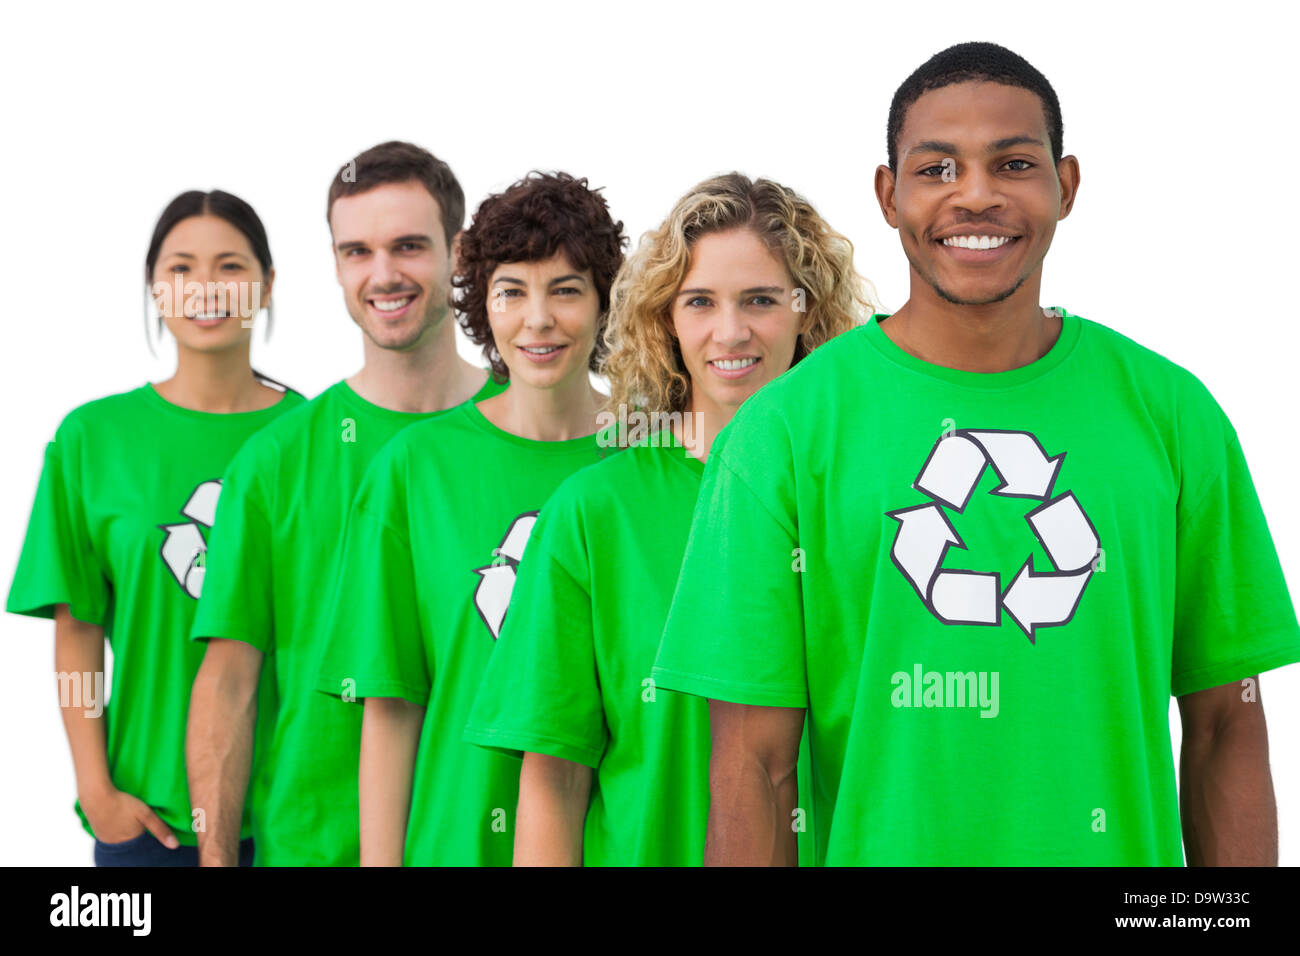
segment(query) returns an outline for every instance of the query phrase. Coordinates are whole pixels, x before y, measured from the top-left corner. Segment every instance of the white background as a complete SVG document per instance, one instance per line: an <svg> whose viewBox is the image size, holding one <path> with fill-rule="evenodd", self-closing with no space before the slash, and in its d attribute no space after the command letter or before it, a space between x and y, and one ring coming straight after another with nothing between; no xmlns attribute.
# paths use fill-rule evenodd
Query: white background
<svg viewBox="0 0 1300 956"><path fill-rule="evenodd" d="M1300 590L1300 495L1297 491L1295 259L1299 218L1294 30L1279 4L1041 4L655 3L636 10L613 4L496 3L390 5L385 3L26 4L6 10L0 251L7 300L0 382L5 436L0 504L0 585L8 592L45 446L65 412L86 401L169 376L175 353L150 358L143 332L143 259L156 216L181 190L223 188L253 203L268 228L277 271L275 336L255 344L254 365L311 396L359 367L362 350L334 277L324 210L329 179L349 157L383 139L410 139L450 162L471 206L532 168L564 169L600 185L633 238L659 222L677 197L700 178L735 168L800 189L857 247L857 263L893 310L907 298L907 263L871 192L873 170L883 160L887 107L895 87L929 55L957 41L990 40L1012 47L1047 74L1062 102L1066 149L1081 159L1082 186L1074 212L1060 227L1045 269L1042 300L1115 328L1197 373L1238 428L1289 581ZM71 812L75 787L52 679L52 624L0 614L0 768L0 863L89 863L92 845ZM1285 865L1300 862L1300 780L1295 761L1300 724L1300 667L1263 676Z"/></svg>

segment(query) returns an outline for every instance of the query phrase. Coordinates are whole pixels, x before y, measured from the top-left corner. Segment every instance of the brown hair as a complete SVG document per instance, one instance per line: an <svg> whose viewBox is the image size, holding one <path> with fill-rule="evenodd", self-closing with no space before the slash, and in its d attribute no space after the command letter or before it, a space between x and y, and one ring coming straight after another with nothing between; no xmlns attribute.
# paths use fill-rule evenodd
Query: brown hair
<svg viewBox="0 0 1300 956"><path fill-rule="evenodd" d="M465 215L465 202L463 190L449 166L419 146L401 141L388 141L365 150L340 168L330 185L327 206L327 223L336 199L362 194L384 184L419 181L438 203L446 240L449 248L453 238L462 228Z"/></svg>
<svg viewBox="0 0 1300 956"><path fill-rule="evenodd" d="M545 261L562 249L572 266L579 270L590 269L599 298L600 310L590 368L596 370L604 356L603 333L610 302L610 288L623 260L623 248L627 243L622 224L612 219L605 199L583 179L577 179L565 172L545 173L534 171L504 190L485 199L475 212L472 223L461 235L457 268L452 284L458 291L456 306L460 323L470 340L481 347L497 382L506 381L510 373L494 344L488 313L489 285L493 271L502 263Z"/></svg>

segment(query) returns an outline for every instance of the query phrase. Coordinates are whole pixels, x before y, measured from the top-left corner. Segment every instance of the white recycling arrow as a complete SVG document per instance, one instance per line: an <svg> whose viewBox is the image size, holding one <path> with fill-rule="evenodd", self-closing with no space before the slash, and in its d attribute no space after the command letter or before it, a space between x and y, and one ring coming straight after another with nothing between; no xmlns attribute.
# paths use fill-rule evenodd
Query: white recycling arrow
<svg viewBox="0 0 1300 956"><path fill-rule="evenodd" d="M190 522L159 525L165 535L159 554L172 575L185 592L195 599L200 598L205 574L204 556L207 544L199 527L211 528L215 520L216 509L221 489L221 480L215 479L200 483L191 494L181 512Z"/></svg>
<svg viewBox="0 0 1300 956"><path fill-rule="evenodd" d="M1064 458L1064 452L1050 459L1033 434L1021 431L982 430L968 432L969 437L980 444L1003 483L989 493L1009 497L1029 497L1043 499L1048 497Z"/></svg>
<svg viewBox="0 0 1300 956"><path fill-rule="evenodd" d="M951 506L958 511L963 511L985 467L986 459L984 450L974 441L959 432L938 440L915 483L916 487L935 499Z"/></svg>
<svg viewBox="0 0 1300 956"><path fill-rule="evenodd" d="M161 548L161 556L174 577L184 590L193 598L200 598L204 568L196 565L207 548L197 525L191 522L177 524L159 526L166 532Z"/></svg>
<svg viewBox="0 0 1300 956"><path fill-rule="evenodd" d="M202 483L196 488L182 510L182 514L201 525L210 528L214 525L217 505L221 490L221 480L210 480Z"/></svg>
<svg viewBox="0 0 1300 956"><path fill-rule="evenodd" d="M494 639L498 638L511 597L516 576L515 567L509 563L476 569L481 578L474 593L475 605Z"/></svg>
<svg viewBox="0 0 1300 956"><path fill-rule="evenodd" d="M1056 568L1061 571L1076 571L1092 564L1098 553L1100 540L1072 492L1067 492L1028 513L1026 518Z"/></svg>
<svg viewBox="0 0 1300 956"><path fill-rule="evenodd" d="M1002 604L1016 623L1026 634L1032 643L1036 642L1036 627L1057 626L1066 623L1072 618L1092 571L1091 565L1078 572L1034 572L1032 554L1008 587L1002 598Z"/></svg>
<svg viewBox="0 0 1300 956"><path fill-rule="evenodd" d="M933 611L944 624L966 624L993 625L999 623L999 600L1000 574L955 570L943 570L936 574L933 582L930 603Z"/></svg>
<svg viewBox="0 0 1300 956"><path fill-rule="evenodd" d="M885 513L887 517L895 519L899 524L891 553L894 563L908 579L924 602L929 604L931 583L948 547L954 545L960 548L966 547L938 505L925 504Z"/></svg>
<svg viewBox="0 0 1300 956"><path fill-rule="evenodd" d="M474 593L474 602L479 614L495 640L499 637L509 605L516 577L516 568L523 555L539 512L534 511L521 514L513 520L500 545L494 550L497 557L493 564L474 570L481 576Z"/></svg>
<svg viewBox="0 0 1300 956"><path fill-rule="evenodd" d="M1008 497L1028 497L1044 500L1049 496L1065 454L1049 457L1033 435L1022 431L961 429L938 439L913 486L932 498L959 511L963 511L978 484L986 464L991 465L1003 482L990 493Z"/></svg>

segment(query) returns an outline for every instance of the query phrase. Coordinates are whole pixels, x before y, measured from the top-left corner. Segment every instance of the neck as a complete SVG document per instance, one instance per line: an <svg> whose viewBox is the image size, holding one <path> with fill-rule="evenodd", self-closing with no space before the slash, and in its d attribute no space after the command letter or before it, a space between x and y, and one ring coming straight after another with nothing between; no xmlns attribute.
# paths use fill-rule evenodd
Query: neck
<svg viewBox="0 0 1300 956"><path fill-rule="evenodd" d="M176 372L171 378L157 384L154 389L166 400L182 407L205 412L224 414L258 410L271 406L280 400L280 393L259 383L253 375L249 364L250 344L246 342L241 345L216 352L202 352L178 346Z"/></svg>
<svg viewBox="0 0 1300 956"><path fill-rule="evenodd" d="M731 420L739 406L719 405L693 386L684 415L690 420L684 431L677 423L673 422L673 432L690 454L703 462L707 461L713 443L717 435Z"/></svg>
<svg viewBox="0 0 1300 956"><path fill-rule="evenodd" d="M399 351L380 348L367 336L363 338L365 362L361 370L346 380L348 385L365 400L381 407L400 412L428 413L451 408L471 398L486 381L485 373L459 357L456 351L453 326L445 320L424 341L411 350Z"/></svg>
<svg viewBox="0 0 1300 956"><path fill-rule="evenodd" d="M597 430L597 409L603 396L592 388L584 370L573 382L547 389L539 389L512 379L506 391L480 403L479 408L494 425L514 435L536 441L564 441L591 435Z"/></svg>
<svg viewBox="0 0 1300 956"><path fill-rule="evenodd" d="M911 295L907 303L881 325L881 329L898 346L915 357L934 365L976 373L999 373L1022 367L1045 356L1059 336L1063 322L1058 315L1046 313L1039 305L1040 275L1031 276L1012 296L999 302L982 305L965 305L952 303L942 298L913 271Z"/></svg>

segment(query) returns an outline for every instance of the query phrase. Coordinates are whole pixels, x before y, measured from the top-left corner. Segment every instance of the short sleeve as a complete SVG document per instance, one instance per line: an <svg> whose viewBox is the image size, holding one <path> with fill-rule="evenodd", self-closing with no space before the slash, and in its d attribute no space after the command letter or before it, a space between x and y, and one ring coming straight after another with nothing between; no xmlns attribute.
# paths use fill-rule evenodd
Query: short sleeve
<svg viewBox="0 0 1300 956"><path fill-rule="evenodd" d="M1180 513L1177 534L1176 604L1171 693L1178 696L1224 684L1300 660L1300 630L1280 564L1240 443L1229 427L1219 475Z"/></svg>
<svg viewBox="0 0 1300 956"><path fill-rule="evenodd" d="M515 755L534 751L596 768L605 752L608 736L596 663L589 558L579 513L561 492L543 509L520 563L508 614L483 679L464 734L465 741Z"/></svg>
<svg viewBox="0 0 1300 956"><path fill-rule="evenodd" d="M428 703L432 682L420 624L414 564L409 539L403 459L390 454L391 446L373 460L352 504L336 575L331 590L330 614L323 618L326 629L316 685L317 691L346 699L374 697L399 698L424 707Z"/></svg>
<svg viewBox="0 0 1300 956"><path fill-rule="evenodd" d="M224 476L208 544L203 588L190 633L192 641L216 638L238 640L266 653L274 642L272 528L268 515L275 510L269 486L276 472L274 450L255 436L232 460Z"/></svg>
<svg viewBox="0 0 1300 956"><path fill-rule="evenodd" d="M652 676L660 687L708 698L752 705L806 707L807 695L802 597L793 557L798 544L793 483L793 455L784 423L776 415L745 414L756 409L746 406L718 438L708 459L682 566ZM760 393L751 402L768 397Z"/></svg>
<svg viewBox="0 0 1300 956"><path fill-rule="evenodd" d="M47 448L25 540L7 602L8 611L52 620L56 604L67 604L73 618L101 626L106 623L111 596L110 580L94 549L77 467L77 443L74 431L65 426Z"/></svg>

